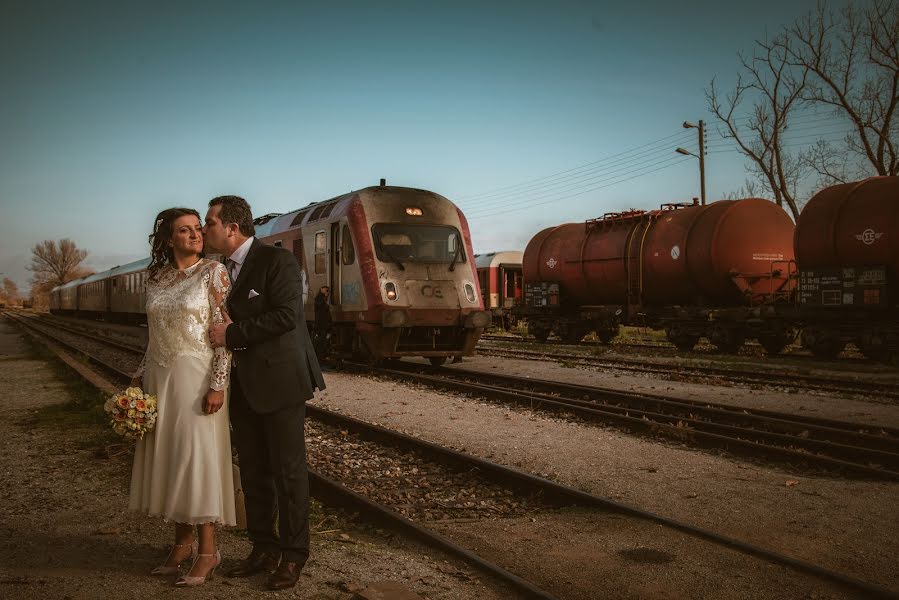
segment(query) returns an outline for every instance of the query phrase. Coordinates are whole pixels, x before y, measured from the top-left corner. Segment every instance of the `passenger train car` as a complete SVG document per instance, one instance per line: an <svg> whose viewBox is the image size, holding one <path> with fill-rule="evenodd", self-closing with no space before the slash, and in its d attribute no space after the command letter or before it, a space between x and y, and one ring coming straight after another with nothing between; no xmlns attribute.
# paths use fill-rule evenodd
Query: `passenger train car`
<svg viewBox="0 0 899 600"><path fill-rule="evenodd" d="M50 313L89 318L102 318L110 321L133 324L145 323L146 288L147 268L150 262L150 258L145 258L73 281L57 287L51 291L49 299Z"/></svg>
<svg viewBox="0 0 899 600"><path fill-rule="evenodd" d="M485 308L491 314L493 325L502 327L507 330L514 326L516 319L512 312L513 308L521 304L522 300L522 265L523 251L503 251L476 255L476 265L479 284Z"/></svg>
<svg viewBox="0 0 899 600"><path fill-rule="evenodd" d="M476 276L469 227L463 214L451 201L431 191L383 185L355 191L284 214L268 214L255 220L256 236L260 241L290 250L304 271L306 291L304 295L305 316L310 329L314 320L314 295L323 286L330 286L333 329L332 347L337 353L361 355L371 362L410 356L426 357L434 364L443 364L448 358L471 355L483 328L490 324L490 314L484 310ZM52 313L134 323L145 322L147 258L59 286L51 292L50 307Z"/></svg>
<svg viewBox="0 0 899 600"><path fill-rule="evenodd" d="M348 193L283 215L268 215L257 220L257 237L263 242L289 249L300 263L307 279L308 295L305 304L307 322L314 321L314 296L322 286L329 286L334 328L333 348L339 353L364 355L370 360L416 356L428 357L433 364L441 364L449 358L471 355L482 330L491 322L479 293L468 224L462 212L445 197L425 190L382 185Z"/></svg>

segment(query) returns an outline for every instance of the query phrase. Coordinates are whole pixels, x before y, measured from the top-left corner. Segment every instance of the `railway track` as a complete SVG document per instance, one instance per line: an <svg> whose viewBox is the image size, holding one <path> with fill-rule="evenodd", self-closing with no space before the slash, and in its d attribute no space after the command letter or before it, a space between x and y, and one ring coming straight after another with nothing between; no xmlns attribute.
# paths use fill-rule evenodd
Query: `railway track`
<svg viewBox="0 0 899 600"><path fill-rule="evenodd" d="M573 413L582 418L600 421L709 448L718 448L752 457L809 466L856 476L890 479L899 479L899 431L831 420L660 396L622 392L617 390L477 372L460 369L423 370L417 365L406 365L399 369L382 369L375 372L408 378L434 386L487 395L537 408ZM128 376L111 365L122 351L133 358L125 363L132 374L144 348L87 332L62 320L45 323L44 319L33 317L31 323L72 349L87 344L91 361L110 373Z"/></svg>
<svg viewBox="0 0 899 600"><path fill-rule="evenodd" d="M515 574L461 546L432 527L449 513L469 520L500 515L510 517L556 510L560 507L578 507L603 513L614 513L633 520L636 527L646 522L818 578L872 598L897 598L896 594L875 584L631 506L600 497L523 472L330 411L307 405L307 419L310 423L310 485L313 495L327 502L349 507L372 519L471 562L517 590L525 598L554 599L553 582L532 582L529 574ZM30 320L12 317L30 331L39 331ZM434 481L439 482L439 499L427 492ZM326 458L328 447L340 449ZM383 468L357 468L378 463ZM127 373L119 370L119 380L127 379ZM69 346L72 342L57 339L57 343ZM44 330L37 335L50 337Z"/></svg>
<svg viewBox="0 0 899 600"><path fill-rule="evenodd" d="M542 345L596 348L602 348L610 351L636 349L646 349L663 352L674 357L683 356L683 352L676 349L671 343L661 340L656 342L649 339L641 340L635 340L619 337L609 343L604 343L599 341L583 340L574 344L556 338L548 339L542 342L534 338L508 335L482 334L480 340L491 342L507 342L528 345ZM833 361L822 361L806 350L784 353L775 357L770 357L758 342L751 340L745 342L743 347L746 351L746 358L756 358L777 360L783 358L805 362L813 362L821 364L837 364L841 365L856 364L877 364L870 359L860 356L841 356ZM701 341L691 353L703 357L729 356L720 352L710 343Z"/></svg>
<svg viewBox="0 0 899 600"><path fill-rule="evenodd" d="M656 361L616 357L598 357L575 353L536 351L498 347L491 345L479 345L478 355L538 360L561 361L597 368L608 368L639 373L657 375L670 379L688 377L692 379L704 378L738 384L755 385L804 391L811 390L834 393L852 394L889 400L899 400L899 386L873 381L794 373L773 373L760 370L738 369L708 366L661 363Z"/></svg>
<svg viewBox="0 0 899 600"><path fill-rule="evenodd" d="M377 369L373 372L440 388L494 398L532 408L574 415L580 418L607 423L704 447L722 449L754 458L761 458L856 476L899 481L899 430L870 427L852 423L660 396L623 392L617 390L451 368L431 369L412 364L391 369Z"/></svg>

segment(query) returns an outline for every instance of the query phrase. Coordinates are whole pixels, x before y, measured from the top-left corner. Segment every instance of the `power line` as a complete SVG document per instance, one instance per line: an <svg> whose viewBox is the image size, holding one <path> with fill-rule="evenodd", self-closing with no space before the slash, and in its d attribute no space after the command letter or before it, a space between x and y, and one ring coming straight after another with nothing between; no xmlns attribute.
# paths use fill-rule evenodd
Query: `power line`
<svg viewBox="0 0 899 600"><path fill-rule="evenodd" d="M537 206L548 202L561 200L606 187L669 167L688 158L680 156L677 161L663 160L660 164L656 159L673 151L673 146L681 146L698 153L698 146L693 133L681 131L569 169L534 179L464 196L457 201L462 206L478 205L465 211L476 214L475 218L508 212L517 208L498 211L493 210L513 199L513 207L532 205ZM838 116L817 111L803 113L801 109L795 109L799 114L790 119L786 132L790 134L825 127L821 122L839 120ZM707 155L739 152L733 145L732 138L720 133L717 127L705 130L714 139L705 145ZM801 136L783 137L791 142L808 137L819 137L842 132L820 132ZM734 119L746 123L756 119L753 114ZM608 184L603 183L632 173L638 174ZM791 143L783 146L808 145ZM645 171L650 165L656 168ZM570 191L573 193L557 197Z"/></svg>
<svg viewBox="0 0 899 600"><path fill-rule="evenodd" d="M583 173L565 180L537 186L529 190L524 189L520 191L508 192L492 198L477 202L476 211L512 199L524 199L537 195L545 195L549 193L559 193L580 185L598 180L602 180L628 169L641 168L647 165L656 164L659 157L673 154L672 148L667 144L665 147L644 153L638 160L630 160L626 162L618 161L618 164L611 164L600 169ZM469 206L473 203L469 202Z"/></svg>
<svg viewBox="0 0 899 600"><path fill-rule="evenodd" d="M649 146L657 145L663 142L668 142L673 138L684 136L686 132L681 131L659 139L654 140L615 154L609 155L598 160L556 173L517 184L505 186L491 190L470 195L459 198L460 201L469 200L481 197L495 194L495 193L513 189L544 181L556 177L568 174L595 166L609 161L609 160L628 155L643 149Z"/></svg>
<svg viewBox="0 0 899 600"><path fill-rule="evenodd" d="M674 162L667 164L660 165L653 169L601 185L587 189L558 198L553 198L539 202L528 204L529 207L541 206L549 203L569 199L587 193L612 186L671 167L682 162L690 160L689 157L680 156L673 159ZM468 219L475 220L507 213L519 210L517 207L510 207L503 210L491 212L474 216Z"/></svg>

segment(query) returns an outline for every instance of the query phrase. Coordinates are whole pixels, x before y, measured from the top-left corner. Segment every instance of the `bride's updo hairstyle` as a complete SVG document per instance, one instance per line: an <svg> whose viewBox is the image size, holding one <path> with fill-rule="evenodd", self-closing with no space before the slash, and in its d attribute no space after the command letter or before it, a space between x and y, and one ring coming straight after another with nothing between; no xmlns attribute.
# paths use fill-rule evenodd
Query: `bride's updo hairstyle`
<svg viewBox="0 0 899 600"><path fill-rule="evenodd" d="M153 231L148 238L152 248L150 264L148 270L150 280L155 280L160 270L164 267L174 263L174 252L169 243L173 235L174 222L180 217L191 215L200 218L199 214L196 210L187 208L172 208L161 211L156 217Z"/></svg>

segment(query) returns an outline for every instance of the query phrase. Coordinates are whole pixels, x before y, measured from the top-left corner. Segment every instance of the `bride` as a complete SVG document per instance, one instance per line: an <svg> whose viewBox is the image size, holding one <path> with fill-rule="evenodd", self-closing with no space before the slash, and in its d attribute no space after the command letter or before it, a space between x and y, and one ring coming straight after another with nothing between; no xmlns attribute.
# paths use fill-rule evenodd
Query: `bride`
<svg viewBox="0 0 899 600"><path fill-rule="evenodd" d="M188 573L174 581L178 587L201 585L222 561L215 544L215 523L236 524L228 411L224 409L230 366L230 351L210 348L206 333L212 323L223 323L223 306L231 284L225 266L202 257L203 236L199 214L192 209L172 208L158 214L151 237L152 257L148 272L146 311L150 344L131 385L140 385L141 377L144 391L157 396L157 418L155 429L136 444L128 508L175 521L175 542L164 564L153 569L152 575L178 575L180 564L193 556L195 525L199 539L197 555Z"/></svg>

